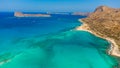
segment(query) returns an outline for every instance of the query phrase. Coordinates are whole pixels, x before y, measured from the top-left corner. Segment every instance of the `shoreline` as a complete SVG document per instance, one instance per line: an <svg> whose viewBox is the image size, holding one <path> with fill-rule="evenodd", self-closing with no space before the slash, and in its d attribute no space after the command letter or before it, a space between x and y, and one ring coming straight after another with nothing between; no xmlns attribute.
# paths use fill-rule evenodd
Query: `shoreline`
<svg viewBox="0 0 120 68"><path fill-rule="evenodd" d="M93 31L91 30L90 29L90 28L85 22L80 19L78 20L83 23L82 24L82 25L75 28L76 30L85 31L89 32L90 33L95 35L96 36L106 40L111 44L109 49L108 50L108 54L113 56L120 57L120 53L119 48L115 41L113 41L115 40L107 37L105 37L101 36Z"/></svg>

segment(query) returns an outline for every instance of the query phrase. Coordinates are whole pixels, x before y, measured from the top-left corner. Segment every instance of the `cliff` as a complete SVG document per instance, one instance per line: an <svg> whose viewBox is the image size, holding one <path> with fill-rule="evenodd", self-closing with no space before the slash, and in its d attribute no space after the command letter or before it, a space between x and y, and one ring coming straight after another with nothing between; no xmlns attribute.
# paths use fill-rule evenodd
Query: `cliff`
<svg viewBox="0 0 120 68"><path fill-rule="evenodd" d="M25 14L21 12L15 12L14 15L16 17L50 17L50 15L48 14Z"/></svg>
<svg viewBox="0 0 120 68"><path fill-rule="evenodd" d="M97 9L86 18L80 20L83 22L83 26L82 26L83 28L84 24L88 26L85 26L85 29L94 34L100 37L109 41L110 43L111 41L112 46L111 44L112 49L110 51L111 55L119 56L120 58L120 9L112 8L105 6L101 6L97 8L95 8ZM79 26L78 31L80 28Z"/></svg>

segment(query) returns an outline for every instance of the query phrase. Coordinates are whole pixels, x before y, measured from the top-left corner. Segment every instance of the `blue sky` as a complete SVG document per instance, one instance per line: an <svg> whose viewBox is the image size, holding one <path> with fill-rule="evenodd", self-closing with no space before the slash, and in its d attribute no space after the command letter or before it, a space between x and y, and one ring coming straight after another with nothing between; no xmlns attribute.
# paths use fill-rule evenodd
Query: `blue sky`
<svg viewBox="0 0 120 68"><path fill-rule="evenodd" d="M120 8L120 0L0 0L0 11L25 11L29 12L27 11L34 12L41 12L39 11L44 12L48 12L46 11L51 12L79 12L77 11L86 12L93 11L96 7L102 5L106 5L111 7Z"/></svg>

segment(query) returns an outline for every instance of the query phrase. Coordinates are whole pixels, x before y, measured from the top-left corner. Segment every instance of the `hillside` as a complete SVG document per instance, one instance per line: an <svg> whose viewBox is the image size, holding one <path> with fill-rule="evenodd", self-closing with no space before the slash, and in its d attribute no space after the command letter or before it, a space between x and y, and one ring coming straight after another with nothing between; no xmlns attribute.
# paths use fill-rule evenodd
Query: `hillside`
<svg viewBox="0 0 120 68"><path fill-rule="evenodd" d="M92 32L96 35L105 39L111 42L114 47L113 48L111 51L111 54L117 56L119 55L120 57L120 9L112 8L105 6L101 6L97 8L95 8L97 9L86 18L80 20L83 22L83 26L85 26L84 28L86 29L87 27L87 30ZM79 30L81 27L77 28ZM86 24L87 26L84 25Z"/></svg>

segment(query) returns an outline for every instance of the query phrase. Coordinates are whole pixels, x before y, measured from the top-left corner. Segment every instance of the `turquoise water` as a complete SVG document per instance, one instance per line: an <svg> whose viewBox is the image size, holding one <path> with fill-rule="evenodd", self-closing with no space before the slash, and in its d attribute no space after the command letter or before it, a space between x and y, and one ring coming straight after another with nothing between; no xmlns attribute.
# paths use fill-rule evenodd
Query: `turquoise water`
<svg viewBox="0 0 120 68"><path fill-rule="evenodd" d="M117 68L118 64L116 58L113 57L107 54L107 50L109 46L109 44L108 42L89 33L84 31L79 31L73 30L72 31L73 27L80 25L80 24L77 20L79 17L72 19L69 17L58 17L54 19L51 18L51 22L55 25L47 25L51 23L47 23L45 22L49 22L50 19L43 19L46 21L44 21L42 26L37 24L38 25L32 24L34 25L30 25L27 28L28 24L23 27L23 25L18 27L19 26L15 27L16 25L13 26L9 28L1 28L1 32L0 37L1 35L0 51L0 68L111 68L115 67ZM26 20L20 19L22 22ZM43 25L44 25L50 27L45 27ZM44 20L40 18L39 20ZM36 22L40 22L42 21L38 21ZM59 25L58 22L56 21L59 21ZM34 19L35 21L37 20L35 19Z"/></svg>

